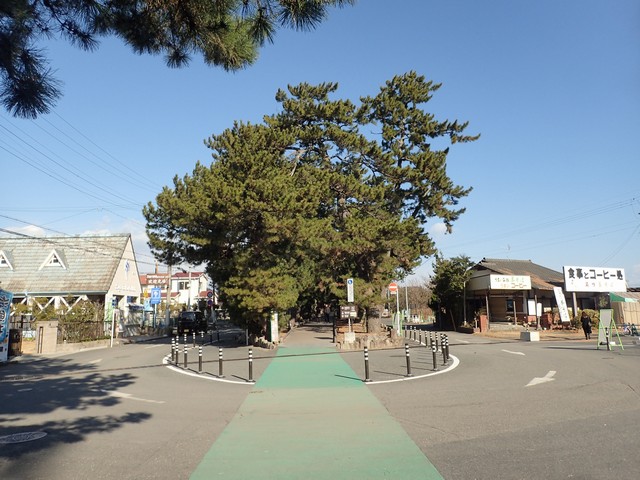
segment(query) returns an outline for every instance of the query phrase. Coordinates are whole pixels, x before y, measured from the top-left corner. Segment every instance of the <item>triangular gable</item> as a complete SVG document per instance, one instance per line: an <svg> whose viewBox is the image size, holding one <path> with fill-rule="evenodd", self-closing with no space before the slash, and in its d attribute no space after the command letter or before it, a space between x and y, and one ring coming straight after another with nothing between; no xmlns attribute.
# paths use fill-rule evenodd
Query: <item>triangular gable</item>
<svg viewBox="0 0 640 480"><path fill-rule="evenodd" d="M3 251L0 251L0 268L7 268L13 271L13 267L9 257L11 257Z"/></svg>
<svg viewBox="0 0 640 480"><path fill-rule="evenodd" d="M67 269L66 262L64 261L64 257L60 254L54 249L53 249L38 270L42 270L44 268L49 267Z"/></svg>

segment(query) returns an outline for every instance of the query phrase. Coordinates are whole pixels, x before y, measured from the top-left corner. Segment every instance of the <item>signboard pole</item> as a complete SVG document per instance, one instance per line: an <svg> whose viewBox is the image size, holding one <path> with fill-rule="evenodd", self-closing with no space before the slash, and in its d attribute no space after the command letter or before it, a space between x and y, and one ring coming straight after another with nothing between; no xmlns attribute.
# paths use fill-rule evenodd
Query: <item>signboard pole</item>
<svg viewBox="0 0 640 480"><path fill-rule="evenodd" d="M113 347L114 339L115 326L116 316L116 310L114 306L112 304L112 321L110 339L110 348L112 348Z"/></svg>
<svg viewBox="0 0 640 480"><path fill-rule="evenodd" d="M399 297L397 289L396 292L396 302L397 310L396 308L398 320L397 323L397 331L398 335L400 335L402 330L401 323L401 319L399 305Z"/></svg>

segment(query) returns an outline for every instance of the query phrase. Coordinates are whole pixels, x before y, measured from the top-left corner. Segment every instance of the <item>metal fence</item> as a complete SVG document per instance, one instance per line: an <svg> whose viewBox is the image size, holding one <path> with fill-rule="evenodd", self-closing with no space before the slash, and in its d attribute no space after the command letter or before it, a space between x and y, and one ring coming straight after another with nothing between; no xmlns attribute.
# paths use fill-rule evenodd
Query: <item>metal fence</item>
<svg viewBox="0 0 640 480"><path fill-rule="evenodd" d="M80 322L60 322L58 325L58 343L75 343L96 340L106 338L108 335L108 325L103 321L84 321Z"/></svg>

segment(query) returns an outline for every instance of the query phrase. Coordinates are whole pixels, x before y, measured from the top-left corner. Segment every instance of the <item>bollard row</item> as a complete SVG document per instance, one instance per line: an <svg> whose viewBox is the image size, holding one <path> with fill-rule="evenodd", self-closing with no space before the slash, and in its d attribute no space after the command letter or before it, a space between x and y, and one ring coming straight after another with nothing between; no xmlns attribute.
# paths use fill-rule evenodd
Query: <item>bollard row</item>
<svg viewBox="0 0 640 480"><path fill-rule="evenodd" d="M180 350L179 337L177 336L171 339L171 363L174 365L179 367L179 356ZM251 348L248 349L248 377L247 382L251 383L255 383L253 376L253 352ZM218 378L225 378L224 371L224 360L222 347L218 347ZM198 345L198 373L203 374L203 345ZM188 367L188 345L184 343L182 368L187 369Z"/></svg>
<svg viewBox="0 0 640 480"><path fill-rule="evenodd" d="M432 371L438 371L439 368L438 353L441 353L442 357L440 365L447 366L450 360L449 351L449 337L445 334L436 332L435 336L430 332L428 338L425 332L425 345L432 354ZM371 382L370 373L370 364L369 349L365 345L364 350L364 363L365 375L364 382ZM405 343L406 372L405 377L412 377L410 348L408 343ZM411 339L413 333L406 333L407 338ZM410 332L410 329L405 329L405 332ZM420 340L422 340L420 335Z"/></svg>

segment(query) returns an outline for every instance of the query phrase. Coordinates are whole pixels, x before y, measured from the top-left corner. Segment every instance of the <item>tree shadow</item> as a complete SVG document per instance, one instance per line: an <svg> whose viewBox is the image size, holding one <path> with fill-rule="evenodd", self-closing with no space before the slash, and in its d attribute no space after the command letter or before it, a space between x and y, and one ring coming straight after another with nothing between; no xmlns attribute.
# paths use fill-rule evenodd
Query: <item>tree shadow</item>
<svg viewBox="0 0 640 480"><path fill-rule="evenodd" d="M83 441L89 434L110 432L123 427L124 425L140 423L151 418L151 414L143 412L129 412L120 416L107 415L99 416L88 416L70 420L51 421L30 425L22 425L14 427L2 428L3 436L27 432L44 431L47 435L35 441L30 441L19 443L2 443L0 450L0 458L15 460L25 455L40 451L45 451L59 444L71 444Z"/></svg>
<svg viewBox="0 0 640 480"><path fill-rule="evenodd" d="M72 443L82 441L88 434L112 431L121 427L128 423L139 423L151 418L151 414L144 412L127 413L120 416L106 414L101 416L85 416L74 419L50 420L45 417L45 421L29 424L31 416L53 414L58 410L69 410L80 412L96 407L113 407L123 400L109 393L132 385L137 377L130 373L116 370L98 371L95 365L80 364L71 359L49 358L39 358L3 366L0 371L0 458L14 459L27 453L49 448L59 443ZM41 439L14 444L9 436L34 431L41 431L48 434Z"/></svg>

